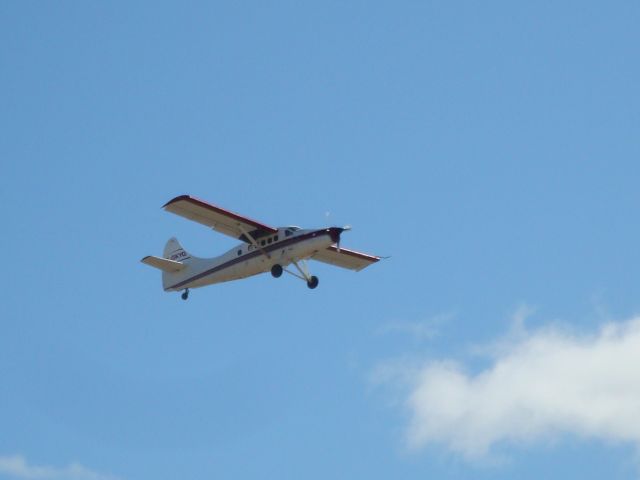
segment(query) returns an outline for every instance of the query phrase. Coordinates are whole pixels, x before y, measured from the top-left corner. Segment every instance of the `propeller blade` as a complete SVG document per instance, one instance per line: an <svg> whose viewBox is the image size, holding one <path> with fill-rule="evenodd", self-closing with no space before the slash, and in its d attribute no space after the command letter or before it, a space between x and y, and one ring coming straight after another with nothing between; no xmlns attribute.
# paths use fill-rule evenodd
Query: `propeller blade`
<svg viewBox="0 0 640 480"><path fill-rule="evenodd" d="M340 251L340 242L341 238L339 237L338 236L338 240L336 243L336 247L338 254ZM353 228L349 225L344 225L346 226L342 227L342 232L351 230Z"/></svg>

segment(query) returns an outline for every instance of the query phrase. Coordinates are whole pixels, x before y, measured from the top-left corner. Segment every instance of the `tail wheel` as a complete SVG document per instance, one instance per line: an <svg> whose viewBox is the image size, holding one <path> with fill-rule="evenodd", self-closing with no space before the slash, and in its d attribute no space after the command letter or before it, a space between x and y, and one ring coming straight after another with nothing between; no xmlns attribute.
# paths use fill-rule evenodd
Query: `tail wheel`
<svg viewBox="0 0 640 480"><path fill-rule="evenodd" d="M308 288L313 289L314 289L318 286L319 282L319 281L318 277L314 276L311 276L307 283Z"/></svg>
<svg viewBox="0 0 640 480"><path fill-rule="evenodd" d="M271 269L271 273L274 278L278 278L282 275L283 271L283 267L281 265L277 264L274 264Z"/></svg>
<svg viewBox="0 0 640 480"><path fill-rule="evenodd" d="M189 295L189 290L187 289L182 293L181 297L183 300L187 300Z"/></svg>

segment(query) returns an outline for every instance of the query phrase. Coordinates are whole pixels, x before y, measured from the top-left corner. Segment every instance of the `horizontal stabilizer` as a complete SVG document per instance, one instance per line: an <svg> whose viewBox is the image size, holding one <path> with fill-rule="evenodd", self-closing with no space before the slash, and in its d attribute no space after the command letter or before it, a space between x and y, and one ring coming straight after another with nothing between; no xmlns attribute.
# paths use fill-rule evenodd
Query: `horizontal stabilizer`
<svg viewBox="0 0 640 480"><path fill-rule="evenodd" d="M154 256L145 256L141 261L141 262L169 273L177 272L183 269L186 266L181 262L171 260Z"/></svg>

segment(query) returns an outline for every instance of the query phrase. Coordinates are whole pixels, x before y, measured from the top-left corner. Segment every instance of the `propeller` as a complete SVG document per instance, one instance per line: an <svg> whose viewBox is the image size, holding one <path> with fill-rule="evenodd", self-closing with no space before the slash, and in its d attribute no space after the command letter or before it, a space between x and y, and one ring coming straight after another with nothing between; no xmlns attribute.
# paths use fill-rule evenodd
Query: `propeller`
<svg viewBox="0 0 640 480"><path fill-rule="evenodd" d="M339 253L340 251L341 232L348 231L352 229L351 225L346 225L343 227L329 227L333 232L332 236L336 244L336 248ZM325 213L325 219L326 223L325 224L329 222L329 220L331 213L328 209Z"/></svg>
<svg viewBox="0 0 640 480"><path fill-rule="evenodd" d="M338 235L338 239L336 243L337 252L339 253L341 251L340 244L341 237L342 236ZM340 233L351 230L353 228L349 225L345 225L345 226L341 228L341 232Z"/></svg>

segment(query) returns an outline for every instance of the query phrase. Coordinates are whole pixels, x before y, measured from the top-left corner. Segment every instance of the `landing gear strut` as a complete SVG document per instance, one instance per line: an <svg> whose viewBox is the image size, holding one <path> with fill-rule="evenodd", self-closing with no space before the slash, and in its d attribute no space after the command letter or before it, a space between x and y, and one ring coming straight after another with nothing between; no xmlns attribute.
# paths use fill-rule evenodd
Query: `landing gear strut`
<svg viewBox="0 0 640 480"><path fill-rule="evenodd" d="M318 286L319 282L318 277L310 275L305 260L300 260L299 262L295 261L292 262L294 266L295 266L299 273L294 272L284 268L284 271L298 278L299 278L307 283L308 288L314 289ZM272 273L273 275L273 268Z"/></svg>
<svg viewBox="0 0 640 480"><path fill-rule="evenodd" d="M189 290L188 288L182 293L181 297L183 300L187 300L189 295Z"/></svg>

